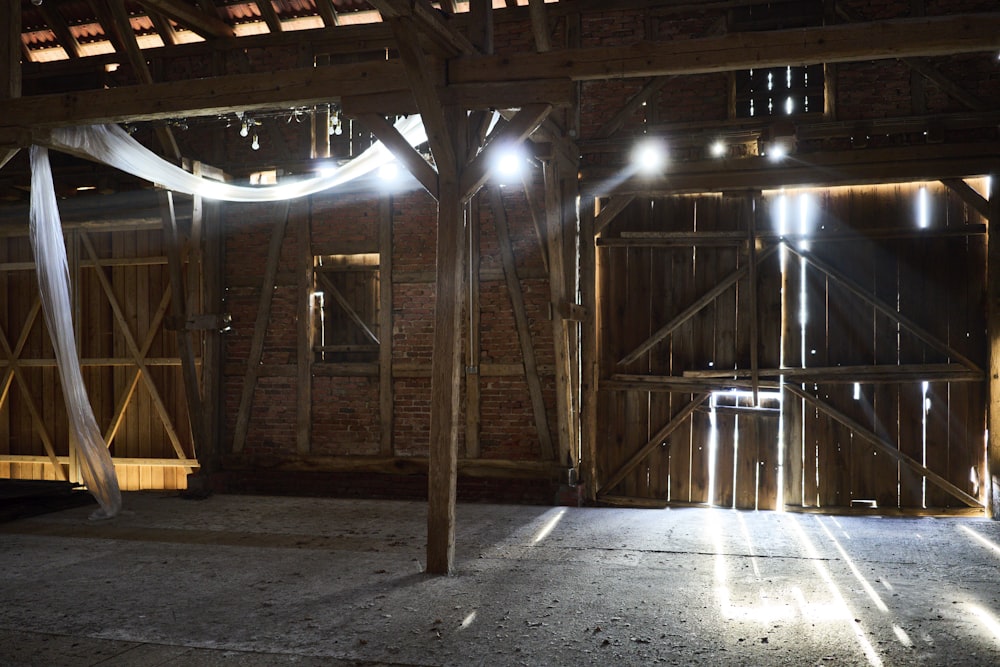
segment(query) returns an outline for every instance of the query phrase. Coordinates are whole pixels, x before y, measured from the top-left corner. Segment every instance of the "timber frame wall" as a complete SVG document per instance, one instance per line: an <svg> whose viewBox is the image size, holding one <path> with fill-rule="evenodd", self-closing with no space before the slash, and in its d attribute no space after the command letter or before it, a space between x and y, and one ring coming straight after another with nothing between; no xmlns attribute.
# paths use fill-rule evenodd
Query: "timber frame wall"
<svg viewBox="0 0 1000 667"><path fill-rule="evenodd" d="M983 432L998 433L999 251L986 234L997 213L1000 16L993 0L923 0L693 3L681 1L565 2L493 10L480 1L445 21L424 1L377 0L384 23L147 50L114 71L109 89L21 98L14 33L0 34L0 164L25 159L17 151L56 125L103 121L139 123L138 136L174 158L198 160L231 174L316 169L318 158L355 154L375 136L389 146L414 176L414 188L385 195L371 188L278 205L209 207L195 200L143 218L162 233L108 228L109 255L90 255L83 235L70 233L83 274L88 262L136 262L145 255L166 256L168 268L134 291L128 277L119 304L130 314L135 347L125 375L154 353L170 360L170 412L179 445L155 445L141 457L199 456L199 484L229 489L430 497L428 570L450 569L456 487L471 498L543 501L587 501L650 505L704 501L741 507L849 508L875 501L881 509L983 512L1000 458L995 441L987 468ZM17 462L11 475L52 476L66 445L47 446L38 425L59 422L56 393L44 389L47 371L14 371L31 343L45 357L38 331L18 336L33 307L23 294L8 301L5 356L10 379L47 403L35 419L29 401L7 396L8 456L48 457ZM802 83L811 113L738 117L747 69L820 66L823 86ZM505 143L527 140L534 167L523 183L498 186L489 179L488 159ZM84 326L114 337L116 313L98 297L104 281L83 279L79 300ZM673 157L663 173L643 177L628 166L632 145L644 135L663 138ZM800 238L774 225L782 200L812 196L820 226ZM415 111L424 116L432 159L405 146L388 121ZM35 87L110 60L105 57L23 69ZM176 341L154 333L163 280L170 282ZM238 131L234 110L256 115L259 152ZM118 385L92 389L102 406L121 404ZM929 229L914 229L913 206L927 196ZM484 143L493 108L504 108L505 123ZM8 262L27 262L17 240L3 241ZM793 152L780 164L764 157L781 141ZM325 139L331 117L345 124L342 138ZM8 278L8 290L28 291L30 279ZM727 145L721 159L706 152L720 138ZM68 191L83 177L67 168ZM119 358L95 342L92 354ZM147 408L142 429L158 418ZM994 174L992 196L982 177Z"/></svg>

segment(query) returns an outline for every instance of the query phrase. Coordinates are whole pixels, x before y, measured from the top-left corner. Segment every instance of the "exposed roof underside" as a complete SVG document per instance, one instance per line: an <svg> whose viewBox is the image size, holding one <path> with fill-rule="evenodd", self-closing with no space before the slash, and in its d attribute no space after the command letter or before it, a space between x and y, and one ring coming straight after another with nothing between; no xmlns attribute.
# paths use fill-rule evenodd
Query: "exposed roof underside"
<svg viewBox="0 0 1000 667"><path fill-rule="evenodd" d="M124 5L140 48L152 48L200 41L213 37L242 36L381 22L381 15L366 0L200 0L189 2L185 0L126 0ZM114 29L109 24L113 19L101 0L21 0L23 55L28 62L44 62L112 53L116 50ZM433 4L444 14L469 12L468 1L445 0ZM496 8L527 6L528 0L493 0ZM545 0L551 5L559 0Z"/></svg>

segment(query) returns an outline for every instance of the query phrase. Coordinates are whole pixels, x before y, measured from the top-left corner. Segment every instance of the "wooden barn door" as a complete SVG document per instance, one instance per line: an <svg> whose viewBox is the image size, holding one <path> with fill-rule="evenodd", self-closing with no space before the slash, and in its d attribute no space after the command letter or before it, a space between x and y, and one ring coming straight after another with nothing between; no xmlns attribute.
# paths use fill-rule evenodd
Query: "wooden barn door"
<svg viewBox="0 0 1000 667"><path fill-rule="evenodd" d="M762 364L777 365L780 322L780 277L776 253L750 242L758 200L749 196L634 199L625 207L612 201L608 210L622 209L608 224L598 215L598 264L600 375L598 408L599 498L640 503L709 503L733 507L774 507L777 500L778 437L777 386L769 388L756 377L736 377L735 372ZM729 373L727 381L692 374L700 370L712 375Z"/></svg>
<svg viewBox="0 0 1000 667"><path fill-rule="evenodd" d="M610 199L596 219L599 370L597 459L599 499L636 504L703 503L739 508L808 507L921 510L980 511L984 462L985 392L985 224L958 190L934 183L734 196Z"/></svg>
<svg viewBox="0 0 1000 667"><path fill-rule="evenodd" d="M81 227L67 230L66 240L73 286L74 320L84 380L100 428L110 449L121 487L126 490L186 488L186 475L198 466L191 436L176 330L186 324L171 315L172 294L166 250L158 220L148 226L110 231ZM0 317L0 369L3 373L0 397L0 477L79 481L77 454L69 429L55 362L39 300L30 245L27 236L10 236L0 239L0 291L4 296ZM188 300L196 305L201 297L197 266L190 267Z"/></svg>

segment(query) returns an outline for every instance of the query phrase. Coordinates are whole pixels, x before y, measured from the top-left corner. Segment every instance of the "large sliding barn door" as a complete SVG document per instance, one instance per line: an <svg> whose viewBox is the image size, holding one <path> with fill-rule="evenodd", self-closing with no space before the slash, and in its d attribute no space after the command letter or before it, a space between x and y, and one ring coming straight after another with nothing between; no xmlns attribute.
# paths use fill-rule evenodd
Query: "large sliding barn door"
<svg viewBox="0 0 1000 667"><path fill-rule="evenodd" d="M171 321L171 289L161 229L156 227L107 231L79 228L67 231L66 239L73 285L74 317L84 379L98 423L110 448L121 486L124 490L185 488L187 474L197 466L192 445L176 334L165 325ZM63 397L40 304L30 245L26 236L11 236L0 239L0 373L0 478L79 480L77 454L68 429ZM196 275L192 274L190 299L197 301L200 288Z"/></svg>
<svg viewBox="0 0 1000 667"><path fill-rule="evenodd" d="M982 219L940 183L738 196L679 197L605 202L611 222L598 215L599 367L598 496L610 500L641 502L697 502L740 508L790 506L906 508L955 507L978 510L984 458L985 252Z"/></svg>

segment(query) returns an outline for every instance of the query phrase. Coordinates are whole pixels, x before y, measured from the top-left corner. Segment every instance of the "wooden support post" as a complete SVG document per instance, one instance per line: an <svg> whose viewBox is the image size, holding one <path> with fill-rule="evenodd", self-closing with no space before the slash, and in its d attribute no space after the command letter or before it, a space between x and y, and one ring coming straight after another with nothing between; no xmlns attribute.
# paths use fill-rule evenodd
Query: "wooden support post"
<svg viewBox="0 0 1000 667"><path fill-rule="evenodd" d="M598 291L594 226L595 222L595 200L591 197L582 198L580 206L580 258L582 303L586 311L586 318L582 328L581 427L581 476L584 482L587 499L594 502L599 486L597 456L597 418L599 369L598 365L599 333L597 313Z"/></svg>
<svg viewBox="0 0 1000 667"><path fill-rule="evenodd" d="M378 319L379 355L380 437L380 454L387 457L393 455L394 393L392 369L393 285L392 275L393 269L392 253L393 249L393 202L391 194L380 198L379 211L379 311Z"/></svg>
<svg viewBox="0 0 1000 667"><path fill-rule="evenodd" d="M567 323L563 318L561 305L571 299L567 287L567 276L563 232L563 201L559 166L555 160L548 160L544 164L545 184L546 231L549 261L550 301L552 313L552 325L555 363L557 428L558 436L557 462L564 463L570 458L573 410L570 362L570 355L568 347Z"/></svg>
<svg viewBox="0 0 1000 667"><path fill-rule="evenodd" d="M480 215L481 200L475 196L467 205L468 229L467 313L468 317L468 339L466 349L466 396L465 457L471 459L480 457L480 442L479 437L481 428L480 381L479 369L480 365L481 328L480 313L480 234L481 230Z"/></svg>
<svg viewBox="0 0 1000 667"><path fill-rule="evenodd" d="M17 98L21 96L21 83L22 79L21 68L21 9L20 0L4 0L4 20L0 29L0 100Z"/></svg>
<svg viewBox="0 0 1000 667"><path fill-rule="evenodd" d="M163 195L163 225L164 239L167 255L171 292L172 313L175 319L180 325L177 335L178 348L181 362L186 404L188 409L193 448L197 454L205 442L204 429L205 423L201 390L190 331L184 325L187 319L187 299L184 286L184 278L180 236L177 225L172 193L166 191Z"/></svg>
<svg viewBox="0 0 1000 667"><path fill-rule="evenodd" d="M989 377L988 438L987 476L990 482L987 510L994 520L1000 520L1000 230L1000 168L991 174L991 190L989 202L989 225L987 267L987 304L989 352Z"/></svg>
<svg viewBox="0 0 1000 667"><path fill-rule="evenodd" d="M221 468L221 434L223 422L222 377L222 331L216 329L205 332L201 373L205 423L205 437L201 451L197 452L200 466L199 472L204 476L210 475ZM213 201L202 201L201 212L201 231L202 257L201 270L204 312L221 316L223 311L224 285L223 271L225 246L221 226L220 204Z"/></svg>
<svg viewBox="0 0 1000 667"><path fill-rule="evenodd" d="M299 309L297 321L297 370L296 449L299 454L308 454L311 449L312 401L312 375L314 328L313 312L314 264L311 242L311 216L312 200L310 197L306 203L306 210L299 213L296 222L296 231L298 251L298 289Z"/></svg>
<svg viewBox="0 0 1000 667"><path fill-rule="evenodd" d="M465 254L463 215L464 211L457 172L441 173L439 192L436 275L435 323L431 383L427 557L426 572L433 574L450 574L453 565L457 471L457 433L459 413L461 353L461 319L462 289Z"/></svg>

